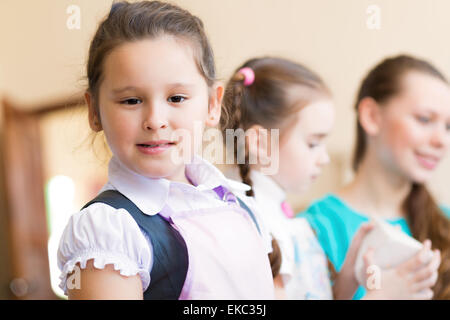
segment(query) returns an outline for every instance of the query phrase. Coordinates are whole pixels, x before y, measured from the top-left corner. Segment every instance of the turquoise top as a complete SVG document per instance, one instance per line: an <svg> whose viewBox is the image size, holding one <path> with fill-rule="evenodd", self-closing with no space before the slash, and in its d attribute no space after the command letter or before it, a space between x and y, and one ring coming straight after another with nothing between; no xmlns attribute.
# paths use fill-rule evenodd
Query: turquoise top
<svg viewBox="0 0 450 320"><path fill-rule="evenodd" d="M337 271L339 272L341 268L354 235L362 223L369 221L369 217L352 209L334 194L329 194L324 197L316 201L304 212L299 215L299 217L305 217L316 232L319 241L325 252ZM393 225L399 225L404 232L411 236L411 231L405 218L385 219L385 221ZM364 287L360 286L352 299L361 299L366 293ZM441 207L441 208L450 219L450 208Z"/></svg>

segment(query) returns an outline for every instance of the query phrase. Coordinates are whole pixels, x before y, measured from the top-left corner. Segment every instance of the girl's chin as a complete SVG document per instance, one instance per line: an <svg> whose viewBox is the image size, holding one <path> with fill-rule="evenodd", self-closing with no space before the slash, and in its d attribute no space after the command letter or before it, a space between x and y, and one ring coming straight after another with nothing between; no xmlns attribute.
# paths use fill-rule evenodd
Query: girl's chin
<svg viewBox="0 0 450 320"><path fill-rule="evenodd" d="M303 184L298 184L294 186L293 186L287 190L285 190L289 193L300 195L306 193L309 189L311 187L311 183L301 183Z"/></svg>
<svg viewBox="0 0 450 320"><path fill-rule="evenodd" d="M420 184L426 184L431 179L432 173L433 172L423 170L423 169L418 168L420 169L415 169L414 172L411 172L410 177L411 183Z"/></svg>
<svg viewBox="0 0 450 320"><path fill-rule="evenodd" d="M171 180L174 179L172 178L178 174L176 173L183 171L183 175L184 174L184 170L178 166L172 165L168 165L166 164L165 166L148 168L144 167L139 169L139 174L148 178L153 179L158 179L163 178Z"/></svg>

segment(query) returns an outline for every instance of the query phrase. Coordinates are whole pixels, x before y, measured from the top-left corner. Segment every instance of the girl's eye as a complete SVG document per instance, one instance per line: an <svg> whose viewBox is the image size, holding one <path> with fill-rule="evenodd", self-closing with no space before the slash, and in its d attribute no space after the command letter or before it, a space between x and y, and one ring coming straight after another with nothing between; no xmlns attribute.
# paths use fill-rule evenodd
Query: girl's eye
<svg viewBox="0 0 450 320"><path fill-rule="evenodd" d="M446 125L446 130L449 131L450 131L450 123Z"/></svg>
<svg viewBox="0 0 450 320"><path fill-rule="evenodd" d="M308 145L310 149L312 149L317 147L320 145L317 143L309 143Z"/></svg>
<svg viewBox="0 0 450 320"><path fill-rule="evenodd" d="M143 102L141 101L143 100L141 100L137 98L132 98L128 99L121 101L121 104L135 105Z"/></svg>
<svg viewBox="0 0 450 320"><path fill-rule="evenodd" d="M424 116L417 116L416 119L420 122L424 124L428 124L431 120L431 118Z"/></svg>
<svg viewBox="0 0 450 320"><path fill-rule="evenodd" d="M186 98L186 97L179 95L175 95L168 98L168 100L169 102L174 103L179 103L183 102Z"/></svg>

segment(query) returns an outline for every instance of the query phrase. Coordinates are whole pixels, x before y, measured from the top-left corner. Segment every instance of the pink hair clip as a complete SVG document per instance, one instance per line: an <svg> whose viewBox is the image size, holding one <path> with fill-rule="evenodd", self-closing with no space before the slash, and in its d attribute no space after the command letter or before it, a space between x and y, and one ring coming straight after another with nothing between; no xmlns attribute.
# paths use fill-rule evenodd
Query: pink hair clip
<svg viewBox="0 0 450 320"><path fill-rule="evenodd" d="M255 75L253 70L249 67L244 67L239 70L238 73L240 73L244 75L244 80L243 82L244 86L249 86L253 83L255 79Z"/></svg>

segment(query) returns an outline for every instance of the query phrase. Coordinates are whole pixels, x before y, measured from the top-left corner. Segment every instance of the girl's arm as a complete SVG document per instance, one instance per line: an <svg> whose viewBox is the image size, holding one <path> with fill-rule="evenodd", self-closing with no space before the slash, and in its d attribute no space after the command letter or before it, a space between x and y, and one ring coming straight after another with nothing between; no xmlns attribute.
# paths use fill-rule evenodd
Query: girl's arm
<svg viewBox="0 0 450 320"><path fill-rule="evenodd" d="M114 266L111 264L105 265L105 269L96 269L93 265L93 259L86 262L86 268L79 271L80 281L80 288L68 289L68 296L70 300L142 300L143 298L142 284L139 275L131 276L128 277L120 275L119 270L114 270ZM80 268L79 264L76 265Z"/></svg>

